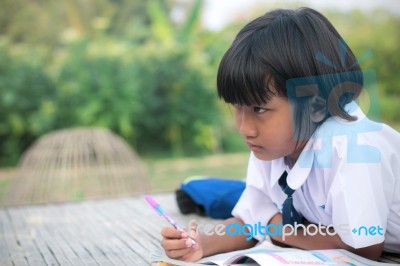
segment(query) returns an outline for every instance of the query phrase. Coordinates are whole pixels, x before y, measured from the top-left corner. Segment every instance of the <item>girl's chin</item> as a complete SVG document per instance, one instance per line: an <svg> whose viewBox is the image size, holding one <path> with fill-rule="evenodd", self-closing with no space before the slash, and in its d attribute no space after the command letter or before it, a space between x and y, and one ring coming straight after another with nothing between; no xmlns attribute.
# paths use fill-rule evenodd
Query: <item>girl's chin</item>
<svg viewBox="0 0 400 266"><path fill-rule="evenodd" d="M283 156L280 156L269 154L265 152L257 152L253 151L253 153L257 159L265 161L271 161L279 158Z"/></svg>

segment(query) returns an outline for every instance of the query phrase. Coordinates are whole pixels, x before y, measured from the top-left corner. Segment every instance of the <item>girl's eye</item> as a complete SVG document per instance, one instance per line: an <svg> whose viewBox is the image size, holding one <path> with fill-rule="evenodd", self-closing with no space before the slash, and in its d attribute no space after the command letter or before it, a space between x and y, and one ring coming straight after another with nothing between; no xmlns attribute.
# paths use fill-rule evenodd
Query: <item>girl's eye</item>
<svg viewBox="0 0 400 266"><path fill-rule="evenodd" d="M257 107L253 107L253 109L254 113L259 114L261 114L267 112L268 110L267 108Z"/></svg>

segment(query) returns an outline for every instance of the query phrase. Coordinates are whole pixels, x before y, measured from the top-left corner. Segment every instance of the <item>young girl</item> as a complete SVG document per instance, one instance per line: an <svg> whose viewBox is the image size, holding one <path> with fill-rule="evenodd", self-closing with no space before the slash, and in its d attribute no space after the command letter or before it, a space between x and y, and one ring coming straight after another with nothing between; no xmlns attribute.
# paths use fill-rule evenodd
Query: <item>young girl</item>
<svg viewBox="0 0 400 266"><path fill-rule="evenodd" d="M303 8L296 10L274 10L252 21L241 30L220 63L217 82L219 96L234 107L234 115L239 132L251 150L245 190L232 213L234 217L225 221L224 224L277 226L285 224L312 226L319 229L308 231L303 227L299 227L297 233L284 237L279 234L271 234L271 241L277 244L305 249L325 249L342 248L371 259L377 259L383 251L400 253L400 134L386 125L373 122L366 117L354 101L363 90L363 74L351 50L346 46L338 32L323 15L309 8ZM186 261L195 261L205 256L252 247L259 241L265 240L267 234L255 234L249 242L246 235L210 235L202 234L195 236L196 244L192 245L187 233L166 226L162 231L162 245L168 256Z"/></svg>

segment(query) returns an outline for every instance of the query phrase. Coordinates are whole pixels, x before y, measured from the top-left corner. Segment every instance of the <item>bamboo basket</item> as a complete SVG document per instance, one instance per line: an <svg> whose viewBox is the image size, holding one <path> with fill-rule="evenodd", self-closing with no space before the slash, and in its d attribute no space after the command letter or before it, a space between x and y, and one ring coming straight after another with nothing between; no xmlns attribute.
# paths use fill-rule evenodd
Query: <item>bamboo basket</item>
<svg viewBox="0 0 400 266"><path fill-rule="evenodd" d="M124 140L105 128L74 128L51 132L38 139L21 157L16 176L8 192L4 201L6 205L12 205L62 202L76 200L123 196L146 192L149 188L149 182L145 174L143 165L139 157Z"/></svg>

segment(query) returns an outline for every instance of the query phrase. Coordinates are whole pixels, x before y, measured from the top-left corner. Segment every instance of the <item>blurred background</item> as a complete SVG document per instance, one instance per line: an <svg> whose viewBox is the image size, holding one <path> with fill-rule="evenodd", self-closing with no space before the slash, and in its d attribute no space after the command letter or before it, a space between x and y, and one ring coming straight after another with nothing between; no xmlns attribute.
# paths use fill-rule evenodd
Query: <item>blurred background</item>
<svg viewBox="0 0 400 266"><path fill-rule="evenodd" d="M216 73L220 59L240 29L251 20L274 8L292 8L308 6L323 12L337 28L360 61L363 69L372 69L377 75L379 98L380 120L399 130L400 76L400 0L372 1L315 1L197 0L57 0L1 0L0 12L0 200L13 182L22 156L33 143L46 134L59 130L79 127L106 128L123 139L142 161L151 191L174 190L185 177L192 175L208 175L238 178L245 177L248 152L237 133L228 106L218 100L216 92ZM86 198L82 195L73 199Z"/></svg>

